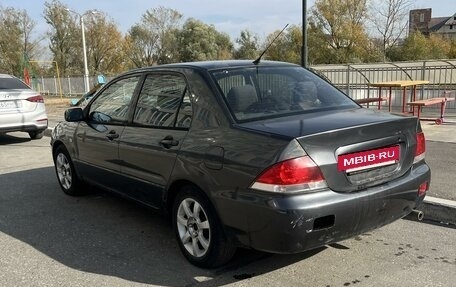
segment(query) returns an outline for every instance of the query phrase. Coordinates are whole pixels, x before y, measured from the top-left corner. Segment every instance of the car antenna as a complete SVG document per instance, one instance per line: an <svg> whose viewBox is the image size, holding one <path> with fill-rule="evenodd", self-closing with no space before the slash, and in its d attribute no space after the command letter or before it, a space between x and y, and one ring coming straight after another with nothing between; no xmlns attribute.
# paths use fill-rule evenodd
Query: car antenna
<svg viewBox="0 0 456 287"><path fill-rule="evenodd" d="M253 64L258 65L260 63L261 59L263 56L275 41L283 32L288 26L290 24L286 24L285 26L271 42L267 47L255 61L253 61Z"/></svg>

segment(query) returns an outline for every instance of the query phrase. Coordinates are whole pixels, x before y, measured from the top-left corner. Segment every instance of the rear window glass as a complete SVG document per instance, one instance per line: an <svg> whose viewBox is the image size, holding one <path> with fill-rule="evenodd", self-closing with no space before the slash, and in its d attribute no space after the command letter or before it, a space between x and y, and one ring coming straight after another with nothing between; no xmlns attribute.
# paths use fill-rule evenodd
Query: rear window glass
<svg viewBox="0 0 456 287"><path fill-rule="evenodd" d="M14 78L0 78L0 89L30 89L27 85L18 79Z"/></svg>
<svg viewBox="0 0 456 287"><path fill-rule="evenodd" d="M359 106L348 97L330 84L313 73L306 70L300 67L254 67L250 68L244 68L228 69L213 71L212 74L224 96L226 102L235 119L239 121L246 121L290 115L295 114L334 109L358 108Z"/></svg>

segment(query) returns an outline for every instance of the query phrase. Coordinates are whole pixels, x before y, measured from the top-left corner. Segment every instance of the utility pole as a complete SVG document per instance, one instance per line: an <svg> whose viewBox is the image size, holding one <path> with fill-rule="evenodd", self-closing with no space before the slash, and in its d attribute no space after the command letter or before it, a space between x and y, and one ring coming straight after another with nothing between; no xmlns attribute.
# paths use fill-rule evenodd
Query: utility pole
<svg viewBox="0 0 456 287"><path fill-rule="evenodd" d="M87 55L85 38L85 34L84 17L85 16L90 13L91 14L96 14L99 12L95 10L89 10L82 14L80 14L74 11L67 8L66 10L77 15L79 17L82 33L82 38L83 54L84 74L84 79L85 93L89 92L90 88L89 81L89 74L87 60Z"/></svg>
<svg viewBox="0 0 456 287"><path fill-rule="evenodd" d="M302 39L301 58L301 63L302 67L307 67L308 54L307 41L307 0L303 0L302 9Z"/></svg>

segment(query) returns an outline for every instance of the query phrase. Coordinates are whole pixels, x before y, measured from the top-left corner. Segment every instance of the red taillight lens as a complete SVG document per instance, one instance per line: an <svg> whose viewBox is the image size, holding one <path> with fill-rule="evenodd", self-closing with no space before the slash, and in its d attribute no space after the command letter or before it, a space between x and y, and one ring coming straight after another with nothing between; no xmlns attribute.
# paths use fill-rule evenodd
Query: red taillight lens
<svg viewBox="0 0 456 287"><path fill-rule="evenodd" d="M421 196L425 195L429 188L429 182L425 182L421 184L418 189L418 196Z"/></svg>
<svg viewBox="0 0 456 287"><path fill-rule="evenodd" d="M27 101L37 103L44 103L44 99L41 95L37 95L37 96L30 97L26 99Z"/></svg>
<svg viewBox="0 0 456 287"><path fill-rule="evenodd" d="M416 163L419 161L424 159L425 157L425 137L423 132L420 132L416 134L416 146L414 163Z"/></svg>
<svg viewBox="0 0 456 287"><path fill-rule="evenodd" d="M267 169L257 178L251 188L267 191L280 192L293 192L317 189L326 187L326 182L318 166L314 163L309 156L300 157L277 163Z"/></svg>

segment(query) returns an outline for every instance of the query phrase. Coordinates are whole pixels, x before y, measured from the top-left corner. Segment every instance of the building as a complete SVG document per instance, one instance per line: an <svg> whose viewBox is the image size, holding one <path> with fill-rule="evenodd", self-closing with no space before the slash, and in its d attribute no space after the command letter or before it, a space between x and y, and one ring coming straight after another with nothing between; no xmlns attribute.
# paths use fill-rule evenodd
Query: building
<svg viewBox="0 0 456 287"><path fill-rule="evenodd" d="M429 36L431 34L437 34L450 39L456 39L456 13L451 16L446 17L442 17L432 18L432 11L431 7L426 9L419 9L411 10L409 16L409 34L419 30L423 35Z"/></svg>

